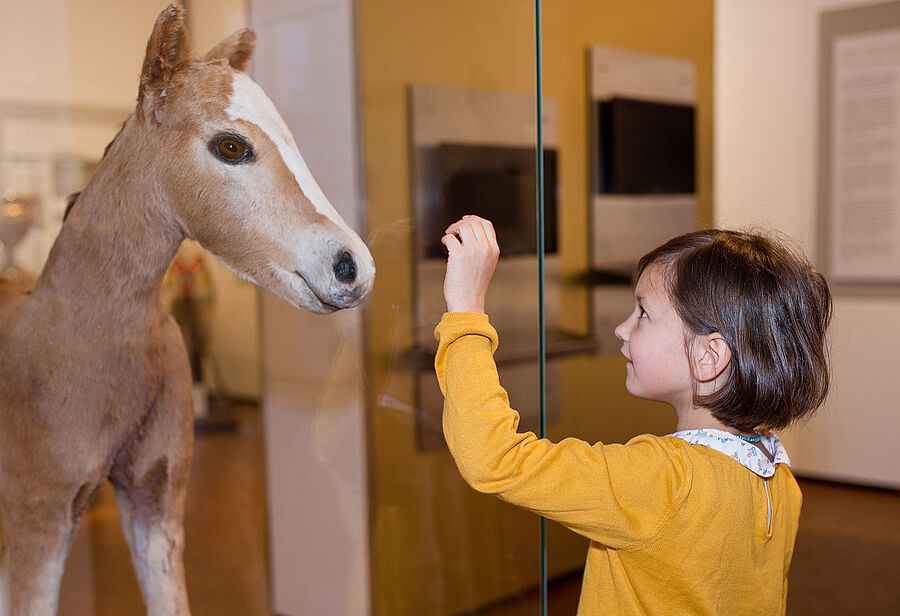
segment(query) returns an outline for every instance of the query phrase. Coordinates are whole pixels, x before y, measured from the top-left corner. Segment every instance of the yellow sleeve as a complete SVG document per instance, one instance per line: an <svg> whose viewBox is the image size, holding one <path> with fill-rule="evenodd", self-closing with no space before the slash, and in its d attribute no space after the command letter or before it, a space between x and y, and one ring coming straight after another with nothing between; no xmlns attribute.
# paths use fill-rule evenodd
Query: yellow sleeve
<svg viewBox="0 0 900 616"><path fill-rule="evenodd" d="M647 435L635 438L626 445L593 444L572 438L555 443L529 432L518 433L519 414L510 407L506 391L501 386L493 356L499 337L484 313L446 313L434 332L439 342L435 367L444 400L443 427L447 444L463 478L475 489L557 521L580 534L611 547L627 547L653 537L690 490L691 470L689 461L663 439Z"/></svg>

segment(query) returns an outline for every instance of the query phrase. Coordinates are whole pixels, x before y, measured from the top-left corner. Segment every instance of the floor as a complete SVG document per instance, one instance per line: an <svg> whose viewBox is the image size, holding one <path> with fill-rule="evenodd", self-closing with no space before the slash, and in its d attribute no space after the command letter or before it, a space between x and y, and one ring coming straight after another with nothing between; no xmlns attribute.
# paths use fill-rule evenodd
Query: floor
<svg viewBox="0 0 900 616"><path fill-rule="evenodd" d="M227 417L235 419L236 430L209 429L198 433L187 507L185 564L188 589L194 616L265 616L270 614L268 602L263 444L259 413L257 407L236 405L228 408ZM900 492L857 487L801 479L805 500L790 578L788 615L873 616L900 614ZM112 490L105 486L82 522L67 563L60 599L60 616L125 616L145 614L122 534ZM552 616L575 615L580 584L579 572L551 583L548 613ZM537 592L532 592L477 612L478 616L537 615L541 607Z"/></svg>

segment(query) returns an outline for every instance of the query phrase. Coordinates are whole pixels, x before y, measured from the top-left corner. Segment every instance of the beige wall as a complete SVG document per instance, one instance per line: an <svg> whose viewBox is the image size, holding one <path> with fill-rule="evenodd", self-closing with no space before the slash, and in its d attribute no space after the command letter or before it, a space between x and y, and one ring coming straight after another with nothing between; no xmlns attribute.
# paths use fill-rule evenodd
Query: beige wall
<svg viewBox="0 0 900 616"><path fill-rule="evenodd" d="M421 452L416 449L414 376L403 367L400 354L413 345L410 204L406 87L413 82L534 94L534 2L422 2L367 0L358 5L369 240L379 268L379 278L370 300L368 339L371 417L372 545L376 610L384 614L456 613L538 583L538 518L471 491L461 480L447 451ZM586 48L596 44L617 46L693 60L697 64L700 174L699 217L702 224L711 220L712 136L712 1L629 3L563 0L544 4L544 95L559 102L562 263L565 275L583 271L588 265L588 118L586 96ZM582 358L562 361L562 404L559 421L548 426L552 438L574 435L590 440L622 441L645 431L664 433L674 426L674 416L664 407L631 399L623 389L624 366L619 358ZM557 527L550 527L550 575L580 567L587 548L583 540ZM565 290L563 325L582 332L588 329L588 290L572 287Z"/></svg>
<svg viewBox="0 0 900 616"><path fill-rule="evenodd" d="M772 0L720 0L716 5L716 104L715 219L724 226L759 226L775 228L797 239L811 255L816 256L816 231L821 208L817 202L817 155L819 14L823 11L874 4L868 1L800 0L788 3ZM832 332L833 387L827 402L812 421L789 432L785 438L796 472L810 476L900 488L900 454L894 437L900 430L900 414L896 413L900 394L895 346L900 340L900 299L897 295L876 297L837 292Z"/></svg>
<svg viewBox="0 0 900 616"><path fill-rule="evenodd" d="M13 0L1 0L0 13L4 27L4 62L0 63L0 99L4 102L39 103L132 108L136 97L137 83L147 37L159 11L168 4L164 1L103 2L99 0L40 0L36 2L17 2Z"/></svg>

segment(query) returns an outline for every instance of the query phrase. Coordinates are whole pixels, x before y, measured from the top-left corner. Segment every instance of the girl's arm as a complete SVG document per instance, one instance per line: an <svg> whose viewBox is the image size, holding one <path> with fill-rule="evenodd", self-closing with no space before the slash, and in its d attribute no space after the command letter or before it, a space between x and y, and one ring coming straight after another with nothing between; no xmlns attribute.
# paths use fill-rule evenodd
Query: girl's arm
<svg viewBox="0 0 900 616"><path fill-rule="evenodd" d="M680 458L672 458L656 437L640 437L627 445L592 445L574 438L557 443L518 431L519 414L510 407L506 391L501 387L493 356L498 343L496 332L483 313L485 295L499 254L490 222L468 216L448 228L448 234L442 240L450 252L444 289L448 310L435 332L440 342L434 365L445 400L443 426L448 446L464 479L476 490L497 495L504 500L560 522L582 535L614 547L623 547L651 537L675 507L682 501L690 484L690 470Z"/></svg>

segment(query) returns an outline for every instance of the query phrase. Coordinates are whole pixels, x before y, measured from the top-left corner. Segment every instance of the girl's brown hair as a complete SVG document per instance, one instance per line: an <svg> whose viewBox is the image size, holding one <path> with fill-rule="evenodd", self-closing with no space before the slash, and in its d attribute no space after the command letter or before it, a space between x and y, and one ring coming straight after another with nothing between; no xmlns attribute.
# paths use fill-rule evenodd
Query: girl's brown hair
<svg viewBox="0 0 900 616"><path fill-rule="evenodd" d="M737 430L750 431L759 428L783 428L818 408L825 399L830 384L826 332L832 316L832 299L827 283L802 254L761 235L713 229L678 236L640 259L639 273L655 262L661 264L672 302L689 332L696 335L721 334L731 349L730 375L726 384L710 395L694 394L694 404L709 409L714 417Z"/></svg>

